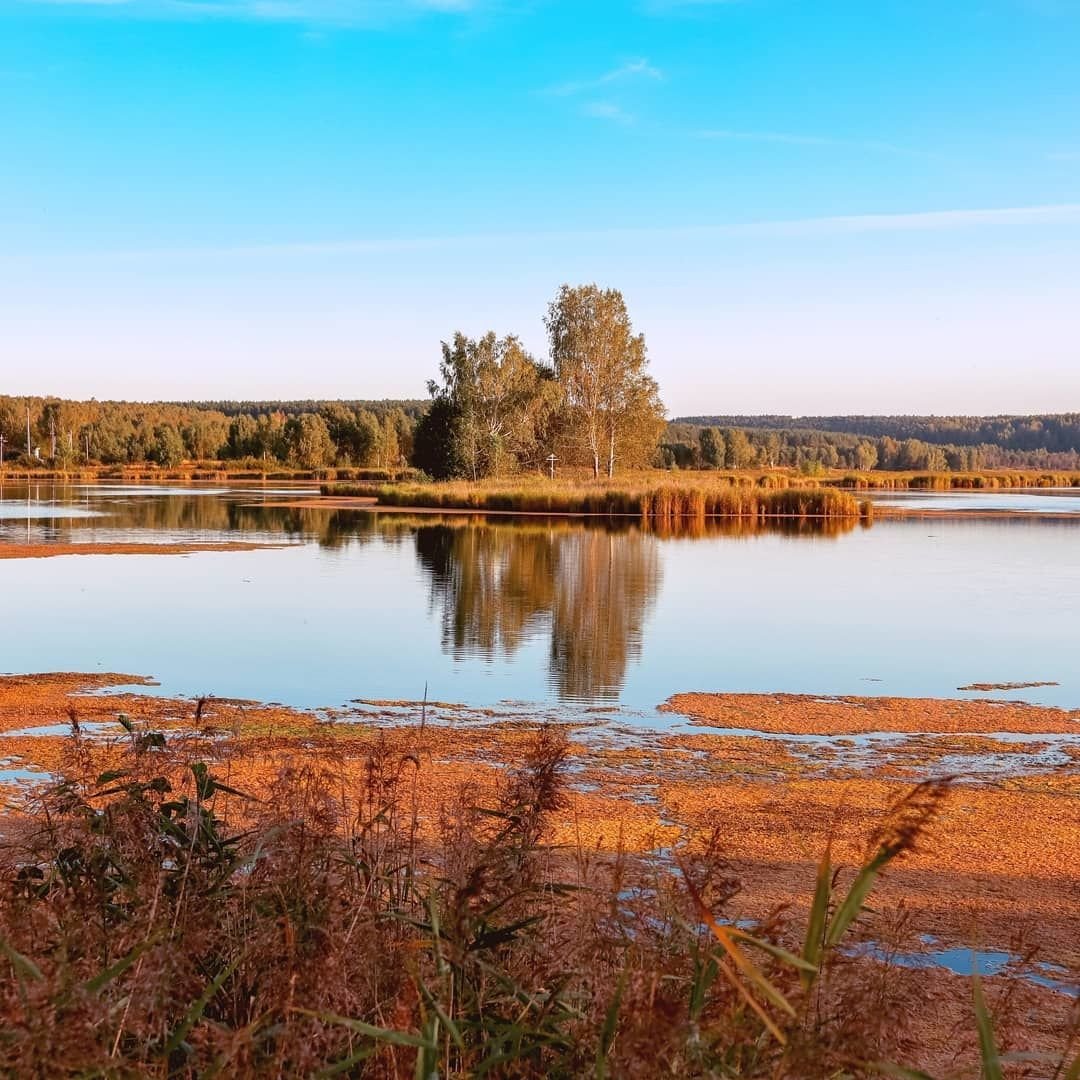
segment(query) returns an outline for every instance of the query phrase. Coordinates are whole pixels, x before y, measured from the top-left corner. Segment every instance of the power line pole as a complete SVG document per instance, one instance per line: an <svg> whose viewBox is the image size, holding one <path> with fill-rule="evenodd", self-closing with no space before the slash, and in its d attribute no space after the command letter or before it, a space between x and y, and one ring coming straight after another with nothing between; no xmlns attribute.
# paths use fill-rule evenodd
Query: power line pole
<svg viewBox="0 0 1080 1080"><path fill-rule="evenodd" d="M26 409L26 422L27 444L27 453L28 459L31 455L31 445L30 422L30 411L29 406Z"/></svg>

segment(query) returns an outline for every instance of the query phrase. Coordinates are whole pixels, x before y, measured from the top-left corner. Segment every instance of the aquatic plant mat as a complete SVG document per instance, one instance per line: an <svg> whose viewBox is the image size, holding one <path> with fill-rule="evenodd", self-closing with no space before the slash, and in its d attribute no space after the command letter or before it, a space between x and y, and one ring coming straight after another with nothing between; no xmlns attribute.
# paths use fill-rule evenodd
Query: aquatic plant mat
<svg viewBox="0 0 1080 1080"><path fill-rule="evenodd" d="M0 559L12 559L45 558L78 555L186 555L210 552L227 552L248 551L277 548L289 545L238 541L177 543L129 542L89 542L78 543L52 542L26 544L6 542L0 544Z"/></svg>
<svg viewBox="0 0 1080 1080"><path fill-rule="evenodd" d="M1072 1068L1080 947L1076 926L1080 888L1080 755L1072 738L1076 715L1019 704L697 695L698 723L667 731L624 727L617 710L540 718L512 705L496 710L380 701L315 714L252 702L151 697L130 675L0 677L0 778L6 806L0 834L0 1072L16 1075L283 1076L906 1076L894 1063L935 1075L1054 1076L1058 1062ZM889 719L923 712L923 727L889 730ZM809 730L781 730L802 711ZM847 722L862 710L873 715L871 727Z"/></svg>

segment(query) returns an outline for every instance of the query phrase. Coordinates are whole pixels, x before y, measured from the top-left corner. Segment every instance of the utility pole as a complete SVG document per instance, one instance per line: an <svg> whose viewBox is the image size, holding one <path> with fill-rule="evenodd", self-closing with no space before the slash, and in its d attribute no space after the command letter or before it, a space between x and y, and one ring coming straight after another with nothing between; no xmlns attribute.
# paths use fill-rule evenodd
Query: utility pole
<svg viewBox="0 0 1080 1080"><path fill-rule="evenodd" d="M50 411L50 426L51 448L51 459L55 461L56 455L56 437L55 415Z"/></svg>
<svg viewBox="0 0 1080 1080"><path fill-rule="evenodd" d="M27 443L27 457L30 458L31 454L30 413L29 405L26 407L26 421Z"/></svg>
<svg viewBox="0 0 1080 1080"><path fill-rule="evenodd" d="M553 453L548 456L547 460L549 464L550 474L550 478L553 480L555 476L555 463L557 459L556 455Z"/></svg>

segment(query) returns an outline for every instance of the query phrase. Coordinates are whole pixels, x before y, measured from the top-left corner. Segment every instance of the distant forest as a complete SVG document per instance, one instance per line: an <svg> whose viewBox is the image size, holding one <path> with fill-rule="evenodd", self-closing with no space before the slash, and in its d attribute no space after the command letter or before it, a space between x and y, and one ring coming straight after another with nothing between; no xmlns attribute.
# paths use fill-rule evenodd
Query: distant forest
<svg viewBox="0 0 1080 1080"><path fill-rule="evenodd" d="M108 402L0 396L0 427L4 459L10 464L44 464L63 468L92 463L111 465L154 463L173 468L185 461L225 461L245 465L286 464L308 469L346 466L392 470L415 462L417 426L433 407L430 400ZM804 417L727 415L683 417L667 424L660 437L653 464L667 468L796 468L809 474L831 468L932 471L1007 468L1080 469L1080 413L1054 415L973 417L887 416ZM538 451L531 456L542 463L544 454ZM27 458L27 412L30 454Z"/></svg>
<svg viewBox="0 0 1080 1080"><path fill-rule="evenodd" d="M387 469L408 464L416 424L429 408L428 401L163 402L143 403L0 397L0 431L7 460L65 468L86 464L118 465L148 463L174 468L185 461L226 461L255 466L276 462L313 470L340 464Z"/></svg>
<svg viewBox="0 0 1080 1080"><path fill-rule="evenodd" d="M962 471L1006 467L1080 469L1080 413L1023 416L831 416L813 417L726 415L681 417L669 424L661 454L670 468L794 466L808 472L826 468L903 470Z"/></svg>

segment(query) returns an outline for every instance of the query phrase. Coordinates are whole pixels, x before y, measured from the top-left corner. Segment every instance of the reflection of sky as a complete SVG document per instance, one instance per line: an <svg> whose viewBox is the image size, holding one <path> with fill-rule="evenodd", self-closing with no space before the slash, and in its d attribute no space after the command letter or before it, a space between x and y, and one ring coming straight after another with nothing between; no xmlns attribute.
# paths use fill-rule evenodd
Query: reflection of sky
<svg viewBox="0 0 1080 1080"><path fill-rule="evenodd" d="M1075 679L1076 611L1080 602L1080 523L1028 519L891 520L832 539L776 536L657 541L662 584L645 620L640 658L628 662L621 701L647 710L677 691L705 690L957 696L957 688L973 682L1054 680L1063 684L1003 696L1073 706L1080 705L1080 686ZM0 662L6 671L107 670L155 676L168 692L203 693L311 704L338 704L353 698L420 698L427 683L430 698L487 705L503 700L550 701L550 620L539 619L513 655L466 652L456 661L443 646L442 612L417 557L414 533L408 529L397 539L382 534L332 550L312 543L287 549L183 556L65 557L43 560L0 560L0 589L7 616L0 627Z"/></svg>
<svg viewBox="0 0 1080 1080"><path fill-rule="evenodd" d="M959 492L870 492L870 498L878 506L897 506L909 510L962 511L971 510L984 512L995 511L1059 514L1080 514L1080 491L1066 489L1034 493L1029 491Z"/></svg>
<svg viewBox="0 0 1080 1080"><path fill-rule="evenodd" d="M71 506L60 506L40 505L3 501L0 505L0 520L23 520L89 518L101 516L101 511L93 511Z"/></svg>

